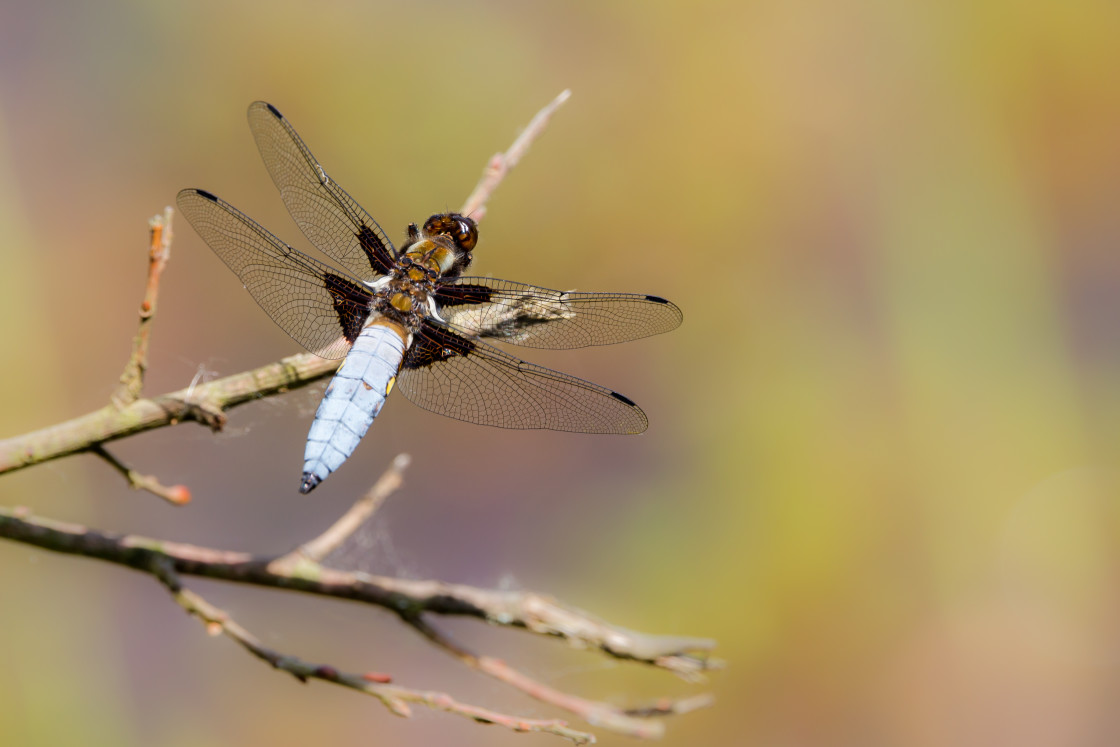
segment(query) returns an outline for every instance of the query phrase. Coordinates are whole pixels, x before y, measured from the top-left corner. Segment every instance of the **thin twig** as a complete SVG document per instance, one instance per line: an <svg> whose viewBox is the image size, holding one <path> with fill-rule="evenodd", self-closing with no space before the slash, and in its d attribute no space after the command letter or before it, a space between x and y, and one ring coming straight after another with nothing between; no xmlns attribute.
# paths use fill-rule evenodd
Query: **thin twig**
<svg viewBox="0 0 1120 747"><path fill-rule="evenodd" d="M170 256L170 250L173 233L171 222L174 211L168 205L162 215L157 215L149 220L149 256L147 285L139 313L139 328L134 338L130 357L119 380L119 385L110 398L110 407L120 410L136 402L141 394L148 365L151 331L156 311L161 276ZM183 485L165 487L155 477L142 474L128 467L104 448L103 442L96 442L89 448L124 475L133 489L145 490L173 504L182 505L190 502L190 491Z"/></svg>
<svg viewBox="0 0 1120 747"><path fill-rule="evenodd" d="M554 111L569 99L571 90L565 89L551 102L539 111L505 152L495 154L484 169L483 174L476 186L460 210L460 214L470 216L477 222L483 218L486 212L486 204L497 187L508 173L519 161L536 138L542 133Z"/></svg>
<svg viewBox="0 0 1120 747"><path fill-rule="evenodd" d="M175 505L184 505L190 502L191 496L189 489L182 485L164 486L155 477L140 473L130 468L112 454L103 445L96 445L90 451L100 457L112 466L126 478L132 488L149 492Z"/></svg>
<svg viewBox="0 0 1120 747"><path fill-rule="evenodd" d="M316 679L358 691L376 697L394 714L404 717L412 715L407 703L414 703L486 723L493 723L515 731L547 733L563 737L578 745L595 742L594 735L570 728L563 720L525 719L457 701L446 693L417 690L387 683L384 675L346 673L332 666L307 662L297 657L280 653L269 648L222 610L212 605L199 595L183 587L172 564L164 559L152 561L151 571L165 586L183 609L203 622L211 635L224 634L249 652L278 669L289 673L302 682Z"/></svg>
<svg viewBox="0 0 1120 747"><path fill-rule="evenodd" d="M678 700L666 699L660 699L648 706L625 709L623 712L631 716L642 718L649 718L684 714L702 708L710 707L715 703L712 695L706 693Z"/></svg>
<svg viewBox="0 0 1120 747"><path fill-rule="evenodd" d="M679 709L681 713L701 706L699 700L681 701L665 698L658 701L658 711L647 708L622 709L604 702L594 701L557 690L528 676L496 658L476 655L435 628L418 615L403 615L404 621L436 645L454 656L467 666L488 675L513 687L540 701L565 709L588 723L628 736L647 739L660 738L664 733L664 724L647 720L650 715L665 715ZM709 706L712 701L709 696L704 704Z"/></svg>
<svg viewBox="0 0 1120 747"><path fill-rule="evenodd" d="M173 212L171 207L166 207L163 214L154 216L149 222L150 239L148 276L145 294L139 313L140 319L138 331L133 341L132 353L120 378L119 386L111 397L112 403L119 407L127 406L139 398L148 363L148 353L152 324L155 315L161 275L170 255L172 232L171 220Z"/></svg>
<svg viewBox="0 0 1120 747"><path fill-rule="evenodd" d="M277 562L282 563L287 559L293 562L308 562L319 563L340 546L371 516L377 511L387 497L400 488L403 483L403 473L410 463L410 456L402 453L395 458L392 464L369 491L352 505L350 509L322 534L299 547Z"/></svg>

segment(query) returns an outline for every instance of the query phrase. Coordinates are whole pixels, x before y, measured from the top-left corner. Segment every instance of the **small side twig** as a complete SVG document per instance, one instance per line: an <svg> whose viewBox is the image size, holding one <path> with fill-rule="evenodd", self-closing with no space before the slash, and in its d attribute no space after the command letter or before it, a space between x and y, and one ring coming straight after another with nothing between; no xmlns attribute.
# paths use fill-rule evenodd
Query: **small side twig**
<svg viewBox="0 0 1120 747"><path fill-rule="evenodd" d="M705 693L680 700L660 699L648 706L625 709L623 712L630 716L641 718L648 718L681 715L702 708L710 707L715 703L712 695Z"/></svg>
<svg viewBox="0 0 1120 747"><path fill-rule="evenodd" d="M163 214L154 216L149 222L150 238L148 276L144 299L141 304L139 313L140 319L138 331L133 341L132 352L119 381L119 385L111 397L112 403L119 407L123 407L137 400L140 396L147 367L151 328L155 315L161 276L169 258L172 235L171 221L173 212L171 207L166 207Z"/></svg>
<svg viewBox="0 0 1120 747"><path fill-rule="evenodd" d="M191 495L189 489L182 485L164 486L155 477L142 474L130 468L113 455L103 445L97 445L90 450L111 465L126 478L132 488L147 491L175 505L183 505L191 501Z"/></svg>
<svg viewBox="0 0 1120 747"><path fill-rule="evenodd" d="M543 131L552 115L571 96L571 90L565 89L551 102L539 111L505 152L495 154L484 169L483 174L476 186L460 210L460 214L470 216L477 222L483 218L486 212L486 204L497 187L509 172L528 150L530 146Z"/></svg>
<svg viewBox="0 0 1120 747"><path fill-rule="evenodd" d="M337 549L378 510L386 498L401 487L403 483L403 473L410 463L410 455L402 453L395 458L390 466L369 491L353 504L349 510L325 531L317 537L303 544L274 563L275 564L307 562L319 564L331 553Z"/></svg>

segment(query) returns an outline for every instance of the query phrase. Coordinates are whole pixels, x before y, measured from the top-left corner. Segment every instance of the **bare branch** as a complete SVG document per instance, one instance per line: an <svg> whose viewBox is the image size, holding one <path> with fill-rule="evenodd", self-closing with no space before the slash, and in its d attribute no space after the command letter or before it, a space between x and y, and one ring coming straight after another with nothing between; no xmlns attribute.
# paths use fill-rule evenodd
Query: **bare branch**
<svg viewBox="0 0 1120 747"><path fill-rule="evenodd" d="M289 673L302 682L317 679L361 692L377 698L395 715L409 717L411 712L407 704L414 703L486 723L493 723L515 731L548 733L563 737L578 745L595 742L594 735L569 728L564 721L555 719L543 720L522 718L459 702L444 692L421 691L390 684L386 675L346 673L332 666L307 662L297 657L280 653L268 648L224 611L212 605L196 593L183 588L172 564L164 559L155 559L150 570L168 589L177 603L186 611L203 622L211 635L224 634L249 652L278 669Z"/></svg>
<svg viewBox="0 0 1120 747"><path fill-rule="evenodd" d="M522 628L545 636L565 640L579 648L596 649L612 657L640 662L697 680L703 671L721 666L706 655L716 644L709 639L646 635L617 627L536 593L489 590L434 581L399 579L331 569L296 553L269 558L129 535L110 535L81 526L32 517L26 512L0 508L0 536L51 550L100 559L150 573L163 568L170 572L351 600L389 609L420 633L468 665L545 702L561 707L597 725L637 737L658 737L662 726L639 721L644 717L690 710L709 701L659 701L660 706L626 710L557 691L524 675L495 658L476 656L434 629L421 617L425 614L471 616L497 625Z"/></svg>
<svg viewBox="0 0 1120 747"><path fill-rule="evenodd" d="M615 658L635 661L697 680L704 671L719 668L722 663L705 655L716 646L712 639L646 635L612 625L544 595L526 591L499 591L429 580L402 579L327 568L309 561L293 567L289 556L263 557L138 536L104 533L78 525L39 518L0 507L0 536L59 552L94 558L146 571L150 553L166 558L178 573L238 583L297 591L333 598L346 599L384 607L398 614L436 614L474 617L501 626L516 627L565 641L578 648L597 649Z"/></svg>
<svg viewBox="0 0 1120 747"><path fill-rule="evenodd" d="M483 175L459 212L472 217L477 223L484 217L488 200L509 171L516 165L532 143L543 131L552 115L571 95L571 90L565 89L551 102L539 111L506 151L493 156L483 171Z"/></svg>
<svg viewBox="0 0 1120 747"><path fill-rule="evenodd" d="M83 416L41 430L0 441L0 474L88 450L97 445L150 430L189 421L199 422L219 431L225 423L225 410L250 401L292 390L314 382L332 373L341 361L322 359L308 352L288 357L262 367L152 398L140 399L122 408L111 405Z"/></svg>

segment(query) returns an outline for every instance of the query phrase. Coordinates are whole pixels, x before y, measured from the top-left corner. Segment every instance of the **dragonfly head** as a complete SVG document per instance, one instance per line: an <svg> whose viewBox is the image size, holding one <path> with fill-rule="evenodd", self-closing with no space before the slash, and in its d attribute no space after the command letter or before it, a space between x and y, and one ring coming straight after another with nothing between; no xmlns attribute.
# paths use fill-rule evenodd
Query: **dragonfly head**
<svg viewBox="0 0 1120 747"><path fill-rule="evenodd" d="M477 225L474 220L467 216L456 213L444 213L431 216L424 224L421 233L425 238L438 240L437 237L445 237L451 240L455 248L457 256L452 267L445 275L456 276L462 273L470 263L472 259L471 252L477 243L478 237Z"/></svg>
<svg viewBox="0 0 1120 747"><path fill-rule="evenodd" d="M423 227L423 234L429 238L439 235L449 236L461 250L468 252L472 250L477 242L478 233L476 224L471 218L454 213L432 215L425 223Z"/></svg>

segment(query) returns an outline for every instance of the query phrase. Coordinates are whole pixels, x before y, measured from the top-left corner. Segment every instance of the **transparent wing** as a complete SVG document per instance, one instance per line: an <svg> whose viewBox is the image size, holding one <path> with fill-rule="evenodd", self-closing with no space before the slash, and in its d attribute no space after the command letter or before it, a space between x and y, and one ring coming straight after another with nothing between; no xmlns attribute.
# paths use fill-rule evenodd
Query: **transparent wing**
<svg viewBox="0 0 1120 747"><path fill-rule="evenodd" d="M527 347L563 349L619 343L669 331L682 324L683 315L679 308L665 299L656 296L633 294L563 292L510 281L476 277L460 277L439 288L435 294L441 315L452 329L470 337L490 338Z"/></svg>
<svg viewBox="0 0 1120 747"><path fill-rule="evenodd" d="M362 280L371 280L378 275L387 274L395 259L396 253L392 244L376 221L342 188L330 179L289 122L270 104L259 101L251 104L248 110L249 125L265 165L280 193L287 210L313 245L337 261L354 276Z"/></svg>
<svg viewBox="0 0 1120 747"><path fill-rule="evenodd" d="M427 320L414 336L396 385L410 401L427 410L472 423L515 429L536 429L611 434L634 434L643 432L649 424L643 411L623 395L587 381L517 359L484 342L467 339L436 323Z"/></svg>
<svg viewBox="0 0 1120 747"><path fill-rule="evenodd" d="M256 301L281 328L304 347L323 358L343 358L370 313L370 296L360 283L290 247L236 208L208 192L186 188L178 194L177 201L180 210L203 239L240 279Z"/></svg>

